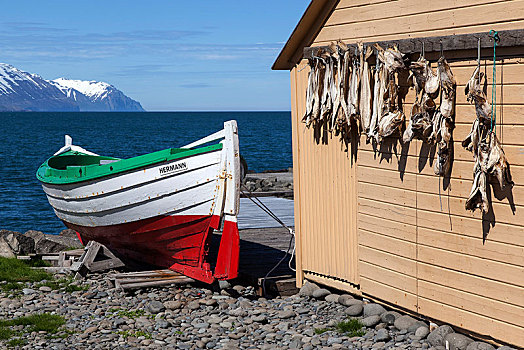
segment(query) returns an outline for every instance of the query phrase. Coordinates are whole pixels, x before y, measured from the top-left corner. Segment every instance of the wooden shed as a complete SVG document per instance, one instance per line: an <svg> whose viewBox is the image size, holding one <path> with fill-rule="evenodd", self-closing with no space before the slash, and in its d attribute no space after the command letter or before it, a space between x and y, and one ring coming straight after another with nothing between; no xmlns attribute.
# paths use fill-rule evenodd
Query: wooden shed
<svg viewBox="0 0 524 350"><path fill-rule="evenodd" d="M478 0L313 0L274 63L273 69L290 70L295 208L297 285L301 285L307 280L379 300L436 322L449 324L478 336L524 347L524 49L522 35L524 27L524 1ZM303 53L308 47L325 46L338 39L348 44L382 41L412 42L414 58L424 41L427 58L435 64L439 53L434 37L439 37L457 82L456 125L454 132L454 160L450 178L444 179L433 173L434 151L417 139L404 146L397 137L388 137L389 147L375 148L362 137L346 145L331 133L325 131L319 139L302 121L306 106L306 95L309 67ZM481 65L489 83L488 94L490 98L493 75L493 42L486 38L491 29L500 31L501 43L496 52L496 131L510 164L514 187L506 192L491 190L491 210L487 213L466 211L465 206L473 181L474 157L460 145L475 119L475 107L466 101L464 87L477 65L477 48L456 38L475 39L483 33ZM408 119L415 95L412 91L405 97L404 112ZM507 38L512 33L520 33L517 37Z"/></svg>

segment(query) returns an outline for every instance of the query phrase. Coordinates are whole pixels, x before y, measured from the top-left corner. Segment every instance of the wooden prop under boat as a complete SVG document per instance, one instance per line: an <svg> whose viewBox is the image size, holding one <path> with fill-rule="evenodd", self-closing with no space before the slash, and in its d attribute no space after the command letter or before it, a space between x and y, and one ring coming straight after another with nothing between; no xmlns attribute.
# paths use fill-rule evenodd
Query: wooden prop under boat
<svg viewBox="0 0 524 350"><path fill-rule="evenodd" d="M224 129L181 148L172 148L128 159L122 159L100 156L72 144L72 139L66 135L65 146L40 166L36 174L56 215L70 228L76 231L84 245L91 240L104 244L121 258L168 268L200 281L211 283L216 279L223 280L236 278L238 274L239 240L237 217L239 207L240 165L237 125L235 120L224 122ZM223 229L217 259L213 267L206 259L209 249L211 235L214 229Z"/></svg>

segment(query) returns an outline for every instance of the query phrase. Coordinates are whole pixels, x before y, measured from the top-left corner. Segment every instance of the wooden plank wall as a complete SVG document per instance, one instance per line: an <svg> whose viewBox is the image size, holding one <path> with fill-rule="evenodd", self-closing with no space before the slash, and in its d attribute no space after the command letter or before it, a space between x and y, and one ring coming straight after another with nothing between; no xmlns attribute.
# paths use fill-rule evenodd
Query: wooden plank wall
<svg viewBox="0 0 524 350"><path fill-rule="evenodd" d="M313 130L305 127L301 120L305 110L305 102L308 68L300 70L306 66L305 60L298 68L291 71L292 95L292 123L294 175L296 241L297 257L297 279L300 287L305 273L321 278L328 276L337 276L337 282L332 281L333 288L343 282L345 287L357 293L359 291L351 286L358 285L358 248L356 223L357 193L351 189L356 187L356 166L353 166L350 157L350 151L331 135L326 135L328 142L314 142Z"/></svg>
<svg viewBox="0 0 524 350"><path fill-rule="evenodd" d="M359 284L362 292L432 318L516 345L524 346L524 185L524 58L508 58L499 63L497 73L497 132L510 163L515 185L512 191L492 196L493 210L487 217L466 211L464 205L472 184L473 156L459 145L468 132L475 117L474 107L466 103L464 86L475 68L475 51L470 56L450 64L458 82L454 152L455 157L450 184L445 188L442 180L433 174L434 150L415 140L405 147L395 139L389 140L378 152L362 138L358 149L356 165L351 163L350 156L336 139L328 139L327 144L317 144L300 119L304 112L307 69L300 71L304 63L292 70L294 162L295 167L296 215L299 253L299 280L311 272L322 273L324 280L346 280ZM483 31L524 28L524 0L451 0L431 1L409 0L341 0L312 45L324 45L339 38L347 42L382 40L470 33ZM356 220L358 236L341 237L340 233L351 232L353 197L357 193ZM404 108L408 116L415 94L410 90ZM483 62L490 84L492 80L492 61ZM350 266L358 254L358 267ZM512 50L502 51L498 54L515 54ZM482 53L487 57L492 53L488 50ZM358 252L352 251L354 245L358 246ZM454 53L445 53L453 59ZM352 258L348 260L348 249Z"/></svg>

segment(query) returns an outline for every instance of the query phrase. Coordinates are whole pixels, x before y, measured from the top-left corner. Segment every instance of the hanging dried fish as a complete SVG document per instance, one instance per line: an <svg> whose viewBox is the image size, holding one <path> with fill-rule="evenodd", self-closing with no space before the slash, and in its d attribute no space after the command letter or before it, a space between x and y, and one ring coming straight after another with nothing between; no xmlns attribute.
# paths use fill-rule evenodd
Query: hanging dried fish
<svg viewBox="0 0 524 350"><path fill-rule="evenodd" d="M396 47L384 50L376 43L377 53L377 59L385 66L380 75L379 80L381 85L378 98L384 102L385 108L379 110L377 123L378 125L376 137L378 143L384 138L392 135L395 131L399 130L404 120L404 114L400 110L397 102L398 98L398 71L406 68L404 62L403 56Z"/></svg>
<svg viewBox="0 0 524 350"><path fill-rule="evenodd" d="M360 74L361 78L360 89L360 117L362 125L363 132L369 133L372 111L372 103L371 86L372 72L369 66L369 61L368 61L372 54L372 49L368 46L365 51L361 48L360 57L360 66L361 70Z"/></svg>
<svg viewBox="0 0 524 350"><path fill-rule="evenodd" d="M372 110L372 114L369 125L369 129L367 133L367 142L372 138L378 139L378 124L379 116L381 116L384 109L384 99L383 99L385 87L386 71L381 61L377 59L374 76L373 108Z"/></svg>
<svg viewBox="0 0 524 350"><path fill-rule="evenodd" d="M477 117L473 124L470 133L462 143L466 149L472 151L475 159L474 178L470 195L465 204L466 209L473 211L479 207L484 213L488 211L489 205L487 194L487 189L489 176L495 177L499 184L500 188L510 187L514 185L511 175L509 163L498 139L492 128L491 119L491 107L486 98L485 90L486 90L484 74L479 71L480 61L466 87L465 92L469 102L474 104Z"/></svg>
<svg viewBox="0 0 524 350"><path fill-rule="evenodd" d="M428 61L425 67L425 82L424 89L427 94L433 99L437 97L439 93L440 81L440 76L433 71Z"/></svg>
<svg viewBox="0 0 524 350"><path fill-rule="evenodd" d="M334 76L334 60L330 53L326 53L324 57L325 61L325 67L323 83L321 103L320 122L322 123L330 117L332 112L332 99L331 95L332 91L332 88L334 84L333 80Z"/></svg>
<svg viewBox="0 0 524 350"><path fill-rule="evenodd" d="M477 66L473 74L465 88L465 93L467 97L468 102L475 104L476 113L478 117L487 120L485 121L491 120L491 107L487 100L486 91L487 87L484 73L480 71L480 66Z"/></svg>
<svg viewBox="0 0 524 350"><path fill-rule="evenodd" d="M340 103L338 110L333 109L332 120L332 127L337 135L343 132L347 129L348 111L347 100L351 58L347 47L343 42L339 41L337 43L337 71L336 75L337 77L336 81L338 85L337 88L338 91L337 96L337 101L335 101Z"/></svg>
<svg viewBox="0 0 524 350"><path fill-rule="evenodd" d="M348 101L348 113L349 117L348 119L348 123L351 123L351 120L359 120L359 99L360 81L360 77L359 60L355 57L353 57L352 61L351 76L349 88Z"/></svg>
<svg viewBox="0 0 524 350"><path fill-rule="evenodd" d="M452 152L452 132L455 126L455 122L454 113L455 107L456 81L445 58L442 55L439 59L437 72L441 86L441 98L439 110L435 117L436 121L433 126L436 135L435 140L437 143L437 156L434 168L435 175L444 176L448 176L451 168Z"/></svg>

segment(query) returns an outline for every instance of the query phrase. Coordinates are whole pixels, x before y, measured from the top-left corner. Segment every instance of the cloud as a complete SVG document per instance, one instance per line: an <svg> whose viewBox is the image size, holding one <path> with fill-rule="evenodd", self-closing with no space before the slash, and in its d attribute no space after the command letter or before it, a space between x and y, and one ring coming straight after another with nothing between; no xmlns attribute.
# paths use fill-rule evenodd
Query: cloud
<svg viewBox="0 0 524 350"><path fill-rule="evenodd" d="M206 83L192 83L190 84L184 84L178 85L181 87L191 89L206 88L214 86Z"/></svg>

